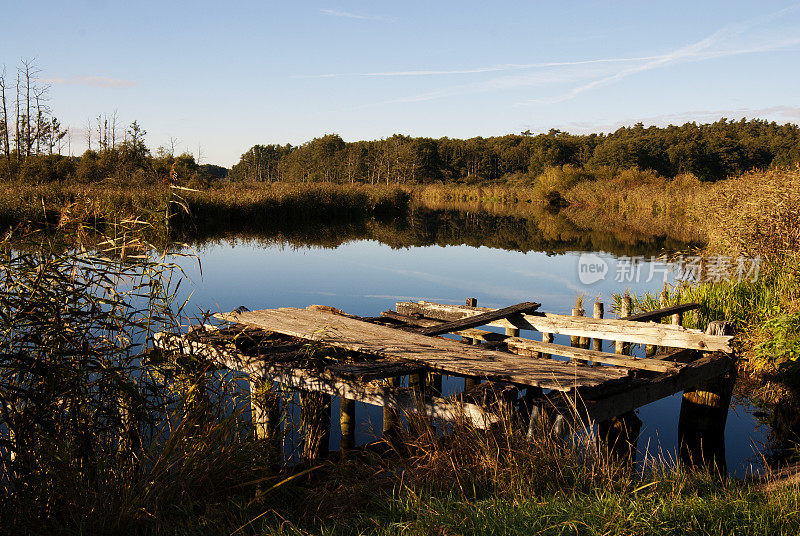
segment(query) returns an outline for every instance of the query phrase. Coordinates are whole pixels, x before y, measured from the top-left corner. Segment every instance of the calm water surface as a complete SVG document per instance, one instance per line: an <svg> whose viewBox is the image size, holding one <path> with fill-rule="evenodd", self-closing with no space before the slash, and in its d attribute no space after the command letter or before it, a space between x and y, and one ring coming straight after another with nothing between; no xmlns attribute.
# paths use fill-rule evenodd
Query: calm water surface
<svg viewBox="0 0 800 536"><path fill-rule="evenodd" d="M193 294L190 302L194 310L229 311L241 305L254 309L321 304L334 306L352 314L372 316L393 308L396 301L426 299L444 303L463 304L466 297L475 297L481 306L500 307L524 301L540 301L543 311L570 314L576 294L586 293L585 307L590 315L594 297L600 295L606 304L606 315L610 316L611 296L628 288L635 293L660 290L664 281L655 264L655 278L647 282L651 267L649 262L642 263L640 282L617 282L616 271L627 259L603 252L596 253L609 266L607 278L591 285L582 285L578 275L580 252L551 254L459 245L393 248L374 240L352 240L333 247L303 247L265 241L233 238L196 247L199 260L177 259L187 273ZM733 474L740 476L760 463L760 454L769 430L753 416L754 408L746 402L734 401L729 415L726 436L728 465ZM677 422L681 398L679 394L642 407L638 412L643 424L639 444L640 456L665 456L674 460L677 443ZM357 442L363 443L374 439L374 430L381 430L381 409L361 405L356 412L358 421ZM447 382L446 390L459 391L464 381L455 378ZM339 445L335 428L331 447ZM568 338L556 338L558 343L569 344ZM339 411L335 400L333 411Z"/></svg>

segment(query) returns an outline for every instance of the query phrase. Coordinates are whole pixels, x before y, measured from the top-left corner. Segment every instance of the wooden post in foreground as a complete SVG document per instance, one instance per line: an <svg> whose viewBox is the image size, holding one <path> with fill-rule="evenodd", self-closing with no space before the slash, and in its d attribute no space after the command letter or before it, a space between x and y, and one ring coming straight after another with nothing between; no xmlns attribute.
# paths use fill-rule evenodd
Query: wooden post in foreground
<svg viewBox="0 0 800 536"><path fill-rule="evenodd" d="M679 418L678 435L680 454L680 461L688 467L704 467L712 471L717 471L723 475L727 473L725 445L725 428L736 372L735 367L728 374L714 379L695 389L684 392ZM725 321L711 321L705 333L712 335L733 335L733 324Z"/></svg>

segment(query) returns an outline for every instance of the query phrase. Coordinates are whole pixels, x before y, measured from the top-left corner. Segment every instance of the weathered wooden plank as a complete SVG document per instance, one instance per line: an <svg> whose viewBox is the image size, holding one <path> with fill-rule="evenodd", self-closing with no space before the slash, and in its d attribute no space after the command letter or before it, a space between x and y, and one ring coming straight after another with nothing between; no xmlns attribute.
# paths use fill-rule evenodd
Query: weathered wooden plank
<svg viewBox="0 0 800 536"><path fill-rule="evenodd" d="M702 306L698 303L693 302L666 307L651 311L644 312L628 316L620 319L621 320L645 322L659 320L662 318L682 313L688 311L698 309Z"/></svg>
<svg viewBox="0 0 800 536"><path fill-rule="evenodd" d="M724 374L735 365L735 359L731 356L721 352L699 359L680 368L676 374L659 376L651 379L633 379L617 383L616 388L617 392L610 393L602 388L588 394L578 404L592 420L601 421L635 409L660 399L697 386L709 380Z"/></svg>
<svg viewBox="0 0 800 536"><path fill-rule="evenodd" d="M542 304L531 302L524 302L515 305L482 313L439 325L421 329L420 334L431 336L472 328L487 324L493 321L527 313L531 313L539 308Z"/></svg>
<svg viewBox="0 0 800 536"><path fill-rule="evenodd" d="M602 352L577 347L573 347L536 341L522 338L513 337L505 340L510 350L515 353L526 352L522 354L535 356L541 353L563 356L588 362L593 362L624 367L634 369L658 372L675 372L678 366L668 361L643 358L637 358Z"/></svg>
<svg viewBox="0 0 800 536"><path fill-rule="evenodd" d="M243 323L341 348L378 356L401 359L422 363L437 371L559 390L569 390L577 386L598 385L610 379L624 377L628 371L607 367L581 367L566 363L525 358L476 346L467 346L450 339L430 337L325 312L289 308L222 314L224 319Z"/></svg>
<svg viewBox="0 0 800 536"><path fill-rule="evenodd" d="M565 335L612 340L635 343L709 351L732 352L730 342L733 337L708 335L699 330L690 329L674 325L646 322L636 322L614 319L598 319L586 317L574 317L549 313L523 314L521 319L503 319L490 322L489 326L510 327L539 331L545 333L559 333ZM423 301L421 302L397 302L396 307L397 312L403 314L418 314L435 319L448 320L486 312L487 308L440 304Z"/></svg>

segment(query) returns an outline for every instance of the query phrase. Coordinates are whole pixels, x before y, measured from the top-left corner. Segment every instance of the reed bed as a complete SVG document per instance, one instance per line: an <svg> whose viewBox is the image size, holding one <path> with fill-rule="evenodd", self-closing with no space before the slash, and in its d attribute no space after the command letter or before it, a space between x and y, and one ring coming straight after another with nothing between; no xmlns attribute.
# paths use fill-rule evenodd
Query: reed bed
<svg viewBox="0 0 800 536"><path fill-rule="evenodd" d="M409 197L406 191L396 187L356 185L268 183L245 183L208 185L202 189L173 187L167 184L148 182L134 183L109 179L103 183L80 184L76 183L32 185L19 182L4 182L4 194L0 200L0 226L9 227L28 224L71 225L93 225L102 232L105 222L137 219L148 223L150 231L164 233L168 219L172 229L189 235L202 229L275 221L299 222L305 220L345 221L360 218L390 218L407 210Z"/></svg>

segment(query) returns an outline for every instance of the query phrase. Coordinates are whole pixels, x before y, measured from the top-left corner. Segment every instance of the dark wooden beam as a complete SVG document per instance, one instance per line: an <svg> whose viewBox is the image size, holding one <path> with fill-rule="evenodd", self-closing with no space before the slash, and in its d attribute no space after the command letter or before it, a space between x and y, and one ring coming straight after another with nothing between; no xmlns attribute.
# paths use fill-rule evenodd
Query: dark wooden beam
<svg viewBox="0 0 800 536"><path fill-rule="evenodd" d="M645 312L620 318L622 320L645 322L649 321L660 320L661 318L688 311L701 308L699 303L686 303Z"/></svg>
<svg viewBox="0 0 800 536"><path fill-rule="evenodd" d="M532 313L539 308L542 304L531 302L525 302L511 306L487 312L435 326L424 328L418 332L424 335L433 336L476 327L501 319L520 314Z"/></svg>

